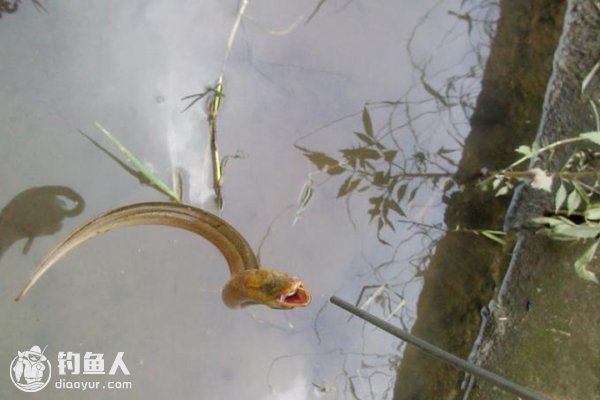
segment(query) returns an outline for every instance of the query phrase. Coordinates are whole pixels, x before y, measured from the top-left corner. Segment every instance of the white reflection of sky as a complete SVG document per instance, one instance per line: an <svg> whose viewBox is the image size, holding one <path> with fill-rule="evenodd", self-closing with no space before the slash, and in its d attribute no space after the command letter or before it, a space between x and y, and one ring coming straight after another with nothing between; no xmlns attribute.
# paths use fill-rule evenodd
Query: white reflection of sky
<svg viewBox="0 0 600 400"><path fill-rule="evenodd" d="M255 248L273 221L272 229L260 255L266 267L278 267L301 276L314 295L312 307L287 313L258 308L232 312L221 305L219 291L227 275L223 259L213 247L190 234L163 228L136 228L108 234L78 249L47 274L21 304L11 300L37 261L70 230L100 212L128 203L163 199L151 189L142 187L77 133L78 128L110 147L92 125L98 120L168 182L173 167L180 165L187 171L189 199L213 211L203 102L184 114L181 97L202 91L217 80L226 51L226 42L237 11L238 1L154 1L47 2L48 13L39 13L25 0L18 12L0 19L0 92L5 100L0 110L0 155L2 159L0 205L29 187L52 184L68 185L84 196L88 207L80 217L65 220L62 232L35 240L30 253L21 256L21 242L0 258L0 311L3 336L0 360L12 359L16 350L47 344L50 356L61 350L105 352L108 357L125 350L134 388L129 392L87 392L84 398L164 398L168 397L302 399L319 398L312 384L338 387L333 396L345 397L343 369L354 375L360 369L361 353L398 355L398 342L357 322L330 305L321 310L332 293L353 301L363 285L378 283L368 267L389 260L390 250L379 245L366 215L366 197L351 201L356 231L348 219L343 201L334 199L339 182L327 181L318 187L305 216L292 228L293 205L308 173L307 160L292 146L298 138L338 118L361 110L366 101L394 99L407 89L413 77L404 46L416 21L435 2L348 2L327 1L315 19L308 25L294 23L311 12L315 2L251 1L225 69L225 97L217 125L221 156L241 150L248 157L230 162L225 174L223 217L239 229ZM360 116L336 124L310 138L310 147L330 151L351 144L350 132L360 128ZM403 260L380 276L410 281L413 272ZM421 44L451 25L442 9L439 22L424 29ZM5 373L0 375L0 398L18 398ZM407 307L413 310L421 283L417 280L406 287ZM81 393L45 390L44 399L81 399ZM426 210L428 220L440 220L443 208L435 206ZM416 251L421 244L410 242L404 252ZM383 390L392 380L376 382L376 390ZM414 203L424 205L431 196L423 194ZM359 380L360 394L368 393L368 385ZM389 365L379 360L380 368L389 374ZM455 41L454 53L466 46ZM288 34L269 34L294 27Z"/></svg>

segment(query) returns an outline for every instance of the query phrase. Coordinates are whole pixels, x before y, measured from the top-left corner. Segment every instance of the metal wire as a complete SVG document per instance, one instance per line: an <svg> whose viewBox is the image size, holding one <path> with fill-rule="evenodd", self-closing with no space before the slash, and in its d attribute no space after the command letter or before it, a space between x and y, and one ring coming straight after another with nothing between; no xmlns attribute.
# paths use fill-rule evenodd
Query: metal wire
<svg viewBox="0 0 600 400"><path fill-rule="evenodd" d="M481 378L506 391L519 396L523 399L530 400L550 400L549 398L528 388L515 383L507 379L460 358L409 333L392 325L345 301L335 296L330 298L330 302L338 306L379 328L420 349L430 355L457 367L462 370L470 373Z"/></svg>

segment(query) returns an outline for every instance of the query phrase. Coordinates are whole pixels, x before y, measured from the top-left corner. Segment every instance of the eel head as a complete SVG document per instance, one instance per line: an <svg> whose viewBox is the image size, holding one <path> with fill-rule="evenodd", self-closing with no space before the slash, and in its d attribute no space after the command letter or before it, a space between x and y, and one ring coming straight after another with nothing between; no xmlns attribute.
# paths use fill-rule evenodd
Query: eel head
<svg viewBox="0 0 600 400"><path fill-rule="evenodd" d="M244 307L249 305L260 304L276 309L289 309L306 306L310 303L311 299L310 293L304 286L303 282L298 278L285 273L275 271L261 268L262 269L254 269L244 270L234 274L224 288L222 293L223 301L230 308Z"/></svg>

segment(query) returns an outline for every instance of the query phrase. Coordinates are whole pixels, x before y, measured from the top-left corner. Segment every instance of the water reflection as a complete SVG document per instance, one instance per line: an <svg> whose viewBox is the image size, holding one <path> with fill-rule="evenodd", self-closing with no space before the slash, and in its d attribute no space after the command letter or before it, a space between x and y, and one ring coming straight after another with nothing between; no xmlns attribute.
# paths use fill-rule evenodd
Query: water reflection
<svg viewBox="0 0 600 400"><path fill-rule="evenodd" d="M270 264L298 270L314 290L314 306L289 314L255 311L256 319L243 312L231 319L214 294L221 287L220 253L213 259L211 250L171 231L134 229L110 235L70 259L86 273L67 275L73 282L56 282L69 290L48 286L16 309L10 298L2 312L10 322L27 314L29 321L7 329L7 343L33 339L42 330L55 350L80 345L94 351L122 351L137 359L135 391L122 397L211 396L215 398L277 398L288 397L390 398L404 346L325 305L327 296L339 292L349 299L365 290L360 303L410 329L416 318L417 300L442 231L433 228L442 222L445 203L458 189L443 185L456 170L459 154L469 130L468 118L475 108L487 50L485 41L495 19L494 3L456 0L437 2L438 7L428 10L436 0L402 3L390 1L374 3L321 1L306 5L274 1L250 2L234 47L224 49L240 1L225 2L134 2L52 3L58 7L42 28L35 17L11 29L7 17L2 37L6 43L24 43L3 60L2 87L15 101L1 113L11 132L47 132L20 144L16 135L2 135L0 150L14 148L37 156L26 159L29 170L19 176L18 185L54 180L48 165L73 174L70 179L88 185L95 212L133 201L144 201L155 192L139 187L88 143L63 136L64 124L48 116L45 107L33 101L42 93L76 126L84 127L96 120L108 121L142 161L155 160L161 176L175 166L185 166L194 182L211 168L209 152L198 151L197 138L207 139L205 112L194 106L182 115L181 99L224 73L228 84L224 107L219 116L219 145L226 153L241 149L250 157L227 176L225 218L234 222L250 241L256 243L272 219L293 201L306 176L306 158L292 146L298 136L342 115L356 114L297 143L301 148L331 156L345 171L334 176L323 172L313 173L300 202L311 203L296 225L276 225L262 256ZM419 318L428 319L447 298L441 291L453 287L441 272L438 285L426 295L437 300L432 307L419 309ZM318 10L310 22L279 36L264 26L280 27ZM48 392L51 398L75 398L79 393ZM355 229L349 222L342 203L333 199L341 192ZM8 155L3 160L11 170L20 162ZM272 359L269 381L274 390L269 397L265 376ZM99 184L110 173L111 190ZM383 225L369 230L368 217ZM224 52L232 50L231 60L223 64ZM403 389L417 380L407 375ZM99 399L107 394L98 392L87 395ZM0 392L10 395L10 382ZM281 329L288 322L299 328ZM460 339L460 331L448 335ZM456 208L469 208L467 201Z"/></svg>
<svg viewBox="0 0 600 400"><path fill-rule="evenodd" d="M341 175L344 179L338 188L337 198L349 197L356 193L368 192L370 207L368 211L371 221L375 220L377 225L377 239L384 244L391 244L381 236L385 227L394 232L398 222L409 225L409 229L418 229L425 235L441 226L424 224L419 219L434 204L426 203L416 218L398 220L398 217L406 217L406 209L412 207L419 192L441 191L444 198L450 190L460 190L460 186L480 176L478 170L467 178L457 175L457 163L471 126L468 122L474 111L491 39L494 35L499 5L497 0L480 2L464 1L454 10L446 10L447 16L456 20L448 30L441 35L437 44L427 43L431 50L424 54L421 33L429 29L432 21L439 19L446 8L439 3L426 12L414 28L406 45L414 76L412 85L397 99L366 103L362 113L361 128L352 132L356 139L351 146L339 149L340 157L306 148L304 142L317 131L303 137L295 146L319 169L330 176ZM320 0L309 20L318 12L325 2ZM469 44L456 51L458 41ZM357 113L342 119L354 118ZM375 112L379 119L373 118Z"/></svg>
<svg viewBox="0 0 600 400"><path fill-rule="evenodd" d="M368 202L371 206L367 212L371 221L377 221L377 239L383 244L390 245L382 236L383 229L388 228L395 232L395 220L399 217L406 217L405 209L411 206L419 190L425 188L436 189L441 179L451 179L454 173L449 170L457 165L451 156L457 149L447 149L442 145L431 151L422 141L421 135L413 132L412 143L408 143L404 138L395 137L395 132L399 127L384 127L376 133L369 110L366 106L362 112L362 132L352 132L360 142L339 150L342 158L335 158L323 152L307 149L297 144L296 146L317 168L331 176L341 175L345 178L339 187L337 193L338 198L348 197L356 193L369 192Z"/></svg>
<svg viewBox="0 0 600 400"><path fill-rule="evenodd" d="M15 196L0 212L0 258L7 249L21 239L27 239L22 250L23 254L27 254L35 238L39 236L51 235L61 230L63 219L79 215L85 207L85 202L81 195L72 189L64 186L43 186L28 189Z"/></svg>
<svg viewBox="0 0 600 400"><path fill-rule="evenodd" d="M513 36L517 29L508 30L492 45L501 4L497 1L464 1L459 8L449 10L440 3L428 11L412 32L407 48L413 70L413 84L400 99L366 103L363 111L336 121L335 126L346 120L355 121L349 133L351 144L333 152L307 144L332 127L327 126L302 138L296 146L324 177L323 183L338 182L337 197L348 199L352 196L370 205L366 211L371 221L375 221L378 242L393 247L391 258L372 267L369 273L378 284L363 286L362 291L375 289L375 293L359 305L375 308L379 314L452 352L465 356L478 328L480 308L490 299L496 278L506 263L506 255L497 244L485 238L473 236L477 229L500 229L507 201L482 192L473 183L487 171L506 165L512 160L510 151L523 141L524 132L528 132L530 140L536 130L522 126L528 115L535 115L534 108L541 109L544 82L548 77L550 59L555 43L549 41L543 57L536 61L543 65L544 74L528 74L524 81L540 81L541 90L526 92L530 102L520 105L512 104L515 110L507 111L510 94L497 90L501 80L509 78L503 69L507 67L507 42L525 39ZM349 391L354 398L377 398L395 385L394 399L433 398L458 395L455 383L457 373L410 348L401 364L398 358L387 363L367 352L357 366L359 374L347 374ZM431 51L423 54L420 32L441 18L442 12L455 22L442 36L438 44L428 44ZM403 306L404 291L415 280L422 281L423 287L417 306L410 304L413 311L396 314ZM506 20L528 19L529 10L504 6ZM397 376L392 372L384 379L370 379L386 377L385 366L398 366ZM363 342L367 344L373 335L363 326ZM492 64L486 64L491 47L497 51ZM383 295L386 285L401 296ZM550 14L560 19L560 11L545 9ZM455 47L458 42L469 43L458 52ZM407 279L407 266L412 266L413 277ZM447 206L441 224L440 205ZM364 386L360 392L356 388L359 381ZM483 91L484 74L488 82ZM405 249L420 249L411 254Z"/></svg>

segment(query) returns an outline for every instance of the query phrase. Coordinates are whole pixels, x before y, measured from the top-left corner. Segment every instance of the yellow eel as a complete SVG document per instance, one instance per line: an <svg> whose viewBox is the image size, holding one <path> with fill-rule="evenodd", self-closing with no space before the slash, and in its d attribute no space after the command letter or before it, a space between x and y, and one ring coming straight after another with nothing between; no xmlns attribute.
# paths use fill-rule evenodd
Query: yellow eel
<svg viewBox="0 0 600 400"><path fill-rule="evenodd" d="M300 279L284 273L260 268L258 260L251 248L242 235L223 219L201 209L182 204L162 202L149 202L130 205L115 209L95 218L74 231L47 255L36 268L14 301L19 301L32 287L49 268L76 247L99 234L123 227L143 225L159 225L175 227L195 233L213 243L224 256L229 266L231 277L223 289L222 298L225 305L231 308L236 308L254 304L262 304L275 309L288 309L305 306L310 302L311 296Z"/></svg>

